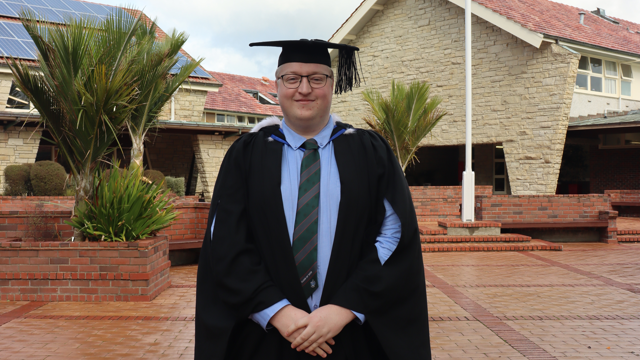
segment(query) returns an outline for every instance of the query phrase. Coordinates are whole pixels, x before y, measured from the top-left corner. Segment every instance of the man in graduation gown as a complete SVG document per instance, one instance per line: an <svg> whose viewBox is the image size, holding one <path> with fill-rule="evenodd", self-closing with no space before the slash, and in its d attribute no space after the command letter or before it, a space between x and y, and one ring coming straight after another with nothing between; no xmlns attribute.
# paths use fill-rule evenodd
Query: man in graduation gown
<svg viewBox="0 0 640 360"><path fill-rule="evenodd" d="M387 142L373 131L351 128L329 113L333 87L338 95L359 82L354 47L317 40L302 40L250 44L282 47L276 77L278 96L285 119L270 118L263 121L248 134L241 136L229 149L221 166L211 203L208 227L201 251L197 280L195 359L305 359L318 356L339 360L358 359L431 359L424 273L416 215L404 176ZM339 48L338 72L333 75L328 48Z"/></svg>

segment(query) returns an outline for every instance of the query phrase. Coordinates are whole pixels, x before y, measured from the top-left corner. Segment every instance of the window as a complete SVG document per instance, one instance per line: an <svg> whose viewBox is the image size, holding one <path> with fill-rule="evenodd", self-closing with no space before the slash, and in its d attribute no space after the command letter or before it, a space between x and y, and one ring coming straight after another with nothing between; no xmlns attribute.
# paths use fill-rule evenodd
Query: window
<svg viewBox="0 0 640 360"><path fill-rule="evenodd" d="M628 64L621 64L622 76L623 78L628 79L633 79L633 75L631 66Z"/></svg>
<svg viewBox="0 0 640 360"><path fill-rule="evenodd" d="M597 93L602 93L612 95L616 95L631 96L631 82L633 78L631 65L627 64L619 64L615 61L592 57L585 56L581 56L578 66L578 73L576 77L575 89Z"/></svg>
<svg viewBox="0 0 640 360"><path fill-rule="evenodd" d="M632 82L623 80L622 82L621 80L621 95L626 96L631 96L631 83Z"/></svg>
<svg viewBox="0 0 640 360"><path fill-rule="evenodd" d="M30 103L28 98L17 86L13 81L11 86L6 105L6 109L25 110L30 110Z"/></svg>
<svg viewBox="0 0 640 360"><path fill-rule="evenodd" d="M228 115L226 116L227 120L226 122L231 124L235 124L236 123L236 119L234 115Z"/></svg>
<svg viewBox="0 0 640 360"><path fill-rule="evenodd" d="M216 122L219 123L225 123L225 115L223 114L216 114Z"/></svg>
<svg viewBox="0 0 640 360"><path fill-rule="evenodd" d="M633 147L640 147L640 133L625 133L621 134L608 134L600 135L600 148L610 148Z"/></svg>
<svg viewBox="0 0 640 360"><path fill-rule="evenodd" d="M237 116L237 123L240 124L244 124L242 125L246 124L245 118L246 119L244 116Z"/></svg>
<svg viewBox="0 0 640 360"><path fill-rule="evenodd" d="M494 152L494 174L493 178L494 182L493 194L507 194L508 180L507 175L505 158L504 153L504 149L502 145L495 145Z"/></svg>
<svg viewBox="0 0 640 360"><path fill-rule="evenodd" d="M255 117L248 117L248 124L251 125L255 125L257 122Z"/></svg>

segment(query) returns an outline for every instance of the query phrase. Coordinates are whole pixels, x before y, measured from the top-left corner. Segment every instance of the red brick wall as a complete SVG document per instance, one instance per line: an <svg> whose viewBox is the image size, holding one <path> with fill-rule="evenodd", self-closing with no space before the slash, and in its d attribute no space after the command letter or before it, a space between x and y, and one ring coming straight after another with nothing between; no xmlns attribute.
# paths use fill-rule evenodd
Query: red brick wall
<svg viewBox="0 0 640 360"><path fill-rule="evenodd" d="M612 202L625 202L640 203L640 190L605 190L604 193L610 197ZM640 167L640 159L638 159L639 165Z"/></svg>
<svg viewBox="0 0 640 360"><path fill-rule="evenodd" d="M606 190L640 190L640 148L620 149L600 149L593 145L590 150L590 192L601 194Z"/></svg>
<svg viewBox="0 0 640 360"><path fill-rule="evenodd" d="M455 219L460 217L460 206L462 199L462 190L461 186L429 186L425 187L419 186L409 186L419 222L425 222L436 221L442 219ZM490 196L492 192L492 186L475 186L476 196Z"/></svg>
<svg viewBox="0 0 640 360"><path fill-rule="evenodd" d="M70 239L73 235L73 230L71 226L63 223L71 217L71 211L66 211L44 210L35 212L28 210L0 210L0 239L20 238L24 241L53 241Z"/></svg>
<svg viewBox="0 0 640 360"><path fill-rule="evenodd" d="M159 234L168 236L170 242L178 240L194 239L203 240L204 238L209 213L210 203L190 202L192 203L183 203L177 204L175 208L179 213L177 218L169 227L162 230Z"/></svg>
<svg viewBox="0 0 640 360"><path fill-rule="evenodd" d="M0 300L7 301L86 301L90 302L109 301L150 301L170 285L169 273L168 244L166 237L160 236L155 238L125 243L89 242L0 242Z"/></svg>
<svg viewBox="0 0 640 360"><path fill-rule="evenodd" d="M521 196L513 195L495 195L488 197L477 198L476 202L480 202L479 218L485 221L532 223L538 222L556 223L587 221L600 221L600 211L607 211L611 209L609 196L594 194L587 195L525 195Z"/></svg>

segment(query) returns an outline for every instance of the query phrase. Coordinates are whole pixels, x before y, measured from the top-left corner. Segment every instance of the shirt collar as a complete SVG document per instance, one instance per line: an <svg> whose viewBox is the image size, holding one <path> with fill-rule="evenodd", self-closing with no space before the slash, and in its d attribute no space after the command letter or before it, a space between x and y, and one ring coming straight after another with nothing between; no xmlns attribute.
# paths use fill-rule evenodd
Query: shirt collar
<svg viewBox="0 0 640 360"><path fill-rule="evenodd" d="M287 126L286 119L283 119L282 124L282 129L286 139L288 143L292 149L297 150L307 139L297 133ZM324 148L329 142L335 125L334 124L333 116L330 116L328 123L326 125L314 138L317 142L319 148Z"/></svg>

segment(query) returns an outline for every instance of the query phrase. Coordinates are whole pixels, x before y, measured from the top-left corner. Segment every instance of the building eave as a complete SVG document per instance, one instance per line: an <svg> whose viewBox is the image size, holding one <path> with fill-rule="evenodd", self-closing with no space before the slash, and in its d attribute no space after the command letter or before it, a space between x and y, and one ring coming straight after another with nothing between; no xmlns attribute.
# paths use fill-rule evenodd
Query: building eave
<svg viewBox="0 0 640 360"><path fill-rule="evenodd" d="M360 5L341 27L335 32L329 40L331 42L343 44L349 44L369 21L374 17L376 13L382 9L387 0L364 0ZM331 58L334 59L338 52L335 48L330 51Z"/></svg>
<svg viewBox="0 0 640 360"><path fill-rule="evenodd" d="M529 44L539 49L544 37L543 34L531 30L524 27L519 23L508 18L484 6L472 1L471 10L472 14L477 16L496 26ZM464 9L465 7L465 0L447 0L450 2Z"/></svg>

